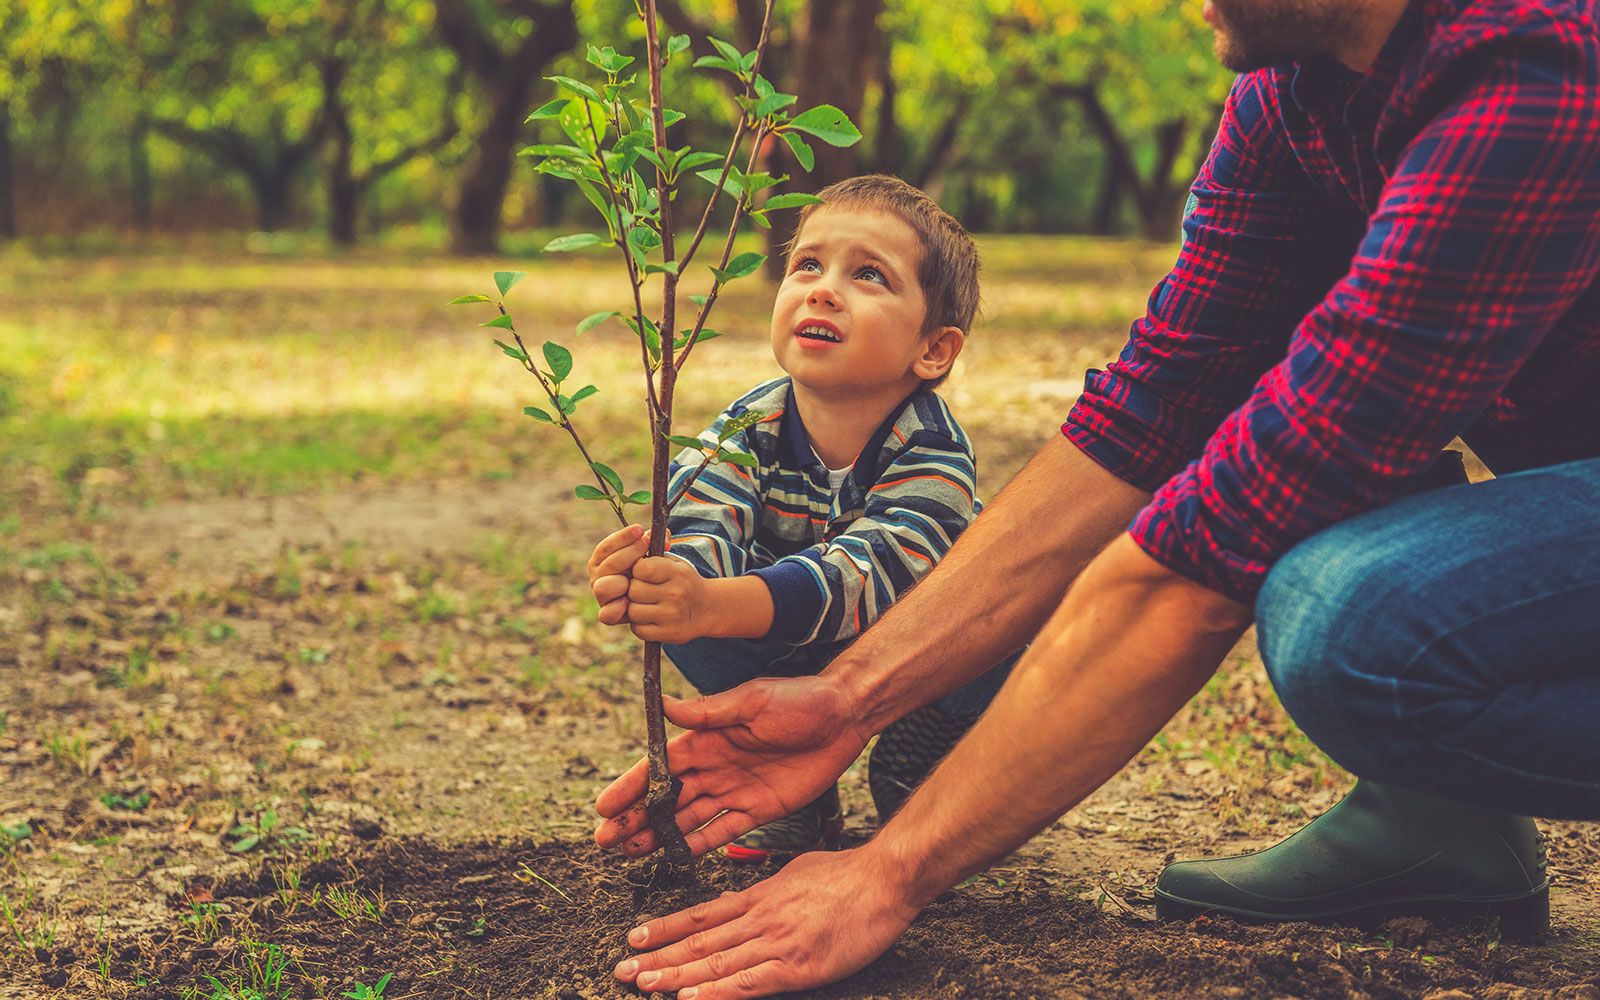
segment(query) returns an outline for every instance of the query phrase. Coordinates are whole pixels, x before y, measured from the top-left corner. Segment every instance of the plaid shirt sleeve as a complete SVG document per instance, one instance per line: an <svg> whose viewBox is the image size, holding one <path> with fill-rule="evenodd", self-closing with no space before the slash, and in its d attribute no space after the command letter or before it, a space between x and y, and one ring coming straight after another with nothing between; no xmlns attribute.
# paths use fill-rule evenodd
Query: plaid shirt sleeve
<svg viewBox="0 0 1600 1000"><path fill-rule="evenodd" d="M778 613L768 637L798 644L852 639L865 629L942 558L975 515L976 467L970 447L926 430L912 434L901 451L885 468L867 494L862 515L839 535L754 571L771 588Z"/></svg>
<svg viewBox="0 0 1600 1000"><path fill-rule="evenodd" d="M1218 133L1193 187L1184 220L1184 242L1175 265L1149 297L1146 315L1132 325L1125 349L1104 371L1090 370L1083 394L1061 429L1077 446L1124 481L1153 492L1196 455L1220 421L1246 398L1257 377L1283 355L1288 333L1343 272L1357 233L1341 238L1349 223L1336 220L1326 196L1311 186L1278 125L1271 82L1264 71L1239 77L1226 103Z"/></svg>
<svg viewBox="0 0 1600 1000"><path fill-rule="evenodd" d="M1249 603L1275 560L1310 533L1388 500L1493 402L1547 333L1600 272L1600 57L1592 24L1546 18L1536 27L1501 34L1429 75L1438 91L1419 103L1437 109L1401 152L1347 272L1295 328L1285 356L1259 378L1248 398L1211 436L1200 457L1164 485L1129 528L1136 541L1159 562L1234 599ZM1214 262L1217 270L1233 271L1232 256Z"/></svg>

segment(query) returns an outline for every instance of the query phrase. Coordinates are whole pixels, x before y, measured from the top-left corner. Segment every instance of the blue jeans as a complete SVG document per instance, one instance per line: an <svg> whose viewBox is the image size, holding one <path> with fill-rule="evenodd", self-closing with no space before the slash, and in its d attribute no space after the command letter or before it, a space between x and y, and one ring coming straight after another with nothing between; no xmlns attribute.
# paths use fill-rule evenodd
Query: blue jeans
<svg viewBox="0 0 1600 1000"><path fill-rule="evenodd" d="M851 643L818 643L796 646L786 642L743 639L702 638L687 643L665 645L664 651L681 673L700 693L707 694L721 692L756 678L806 676L819 673ZM948 715L963 718L976 718L986 710L1021 655L1020 651L976 679L931 704Z"/></svg>
<svg viewBox="0 0 1600 1000"><path fill-rule="evenodd" d="M1600 458L1517 473L1481 484L1452 486L1409 497L1322 531L1290 551L1269 574L1256 605L1259 644L1273 683L1290 715L1335 761L1358 776L1522 814L1553 818L1600 819Z"/></svg>

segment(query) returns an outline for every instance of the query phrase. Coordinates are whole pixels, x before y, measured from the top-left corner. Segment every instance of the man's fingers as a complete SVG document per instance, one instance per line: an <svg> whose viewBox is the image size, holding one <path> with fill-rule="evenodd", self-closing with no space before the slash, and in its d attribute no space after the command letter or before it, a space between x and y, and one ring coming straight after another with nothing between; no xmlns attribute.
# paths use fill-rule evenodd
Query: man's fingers
<svg viewBox="0 0 1600 1000"><path fill-rule="evenodd" d="M644 954L635 959L636 971L631 981L644 990L668 992L716 981L761 964L773 957L773 942L761 939L749 940L756 932L745 927L751 921L743 920L727 924L713 931L694 934L684 941L657 952ZM622 974L627 961L618 966L619 978L629 979Z"/></svg>
<svg viewBox="0 0 1600 1000"><path fill-rule="evenodd" d="M723 846L755 828L758 823L747 813L729 810L721 813L702 828L686 835L686 841L692 855L697 857Z"/></svg>
<svg viewBox="0 0 1600 1000"><path fill-rule="evenodd" d="M628 943L636 949L658 949L682 940L697 932L711 930L731 921L743 914L754 901L749 890L722 896L669 915L651 920L628 933Z"/></svg>
<svg viewBox="0 0 1600 1000"><path fill-rule="evenodd" d="M687 699L679 699L668 696L663 697L664 713L668 720L684 729L710 729L742 724L754 717L756 706L751 704L752 695L741 686L724 693Z"/></svg>
<svg viewBox="0 0 1600 1000"><path fill-rule="evenodd" d="M699 986L694 995L694 1000L745 1000L784 992L792 987L784 982L784 977L789 968L785 963L774 960L768 960L752 968L742 969L727 977Z"/></svg>
<svg viewBox="0 0 1600 1000"><path fill-rule="evenodd" d="M597 798L595 805L596 811L603 817L614 817L636 802L642 802L648 788L648 761L642 758L605 788Z"/></svg>
<svg viewBox="0 0 1600 1000"><path fill-rule="evenodd" d="M638 542L646 534L645 529L637 525L629 525L605 537L596 547L591 556L588 566L591 576L595 575L596 568L603 563L606 558L623 549Z"/></svg>

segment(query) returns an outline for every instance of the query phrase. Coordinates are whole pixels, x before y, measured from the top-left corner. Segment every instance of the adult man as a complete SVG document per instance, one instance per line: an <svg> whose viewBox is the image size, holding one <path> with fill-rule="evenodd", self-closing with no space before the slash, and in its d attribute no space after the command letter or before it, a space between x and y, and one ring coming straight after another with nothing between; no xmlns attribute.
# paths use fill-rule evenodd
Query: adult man
<svg viewBox="0 0 1600 1000"><path fill-rule="evenodd" d="M1209 0L1220 58L1241 71L1185 219L1185 246L1116 364L1091 376L1059 439L1045 446L925 581L819 678L759 682L714 698L668 706L673 720L693 730L674 742L673 766L686 780L679 820L704 851L813 796L853 760L870 735L1034 638L989 712L873 842L850 852L806 855L760 886L636 928L618 977L696 1000L794 990L847 975L881 953L931 897L1029 838L1111 775L1200 687L1254 616L1265 661L1287 709L1315 741L1363 780L1345 801L1287 841L1258 855L1170 866L1157 884L1164 913L1216 910L1267 919L1307 919L1436 907L1493 914L1517 932L1541 928L1547 891L1530 815L1600 818L1600 611L1600 1L1406 0ZM599 841L638 854L653 848L635 806L644 782L638 767L601 795ZM1444 445L1460 434L1502 479L1420 493Z"/></svg>

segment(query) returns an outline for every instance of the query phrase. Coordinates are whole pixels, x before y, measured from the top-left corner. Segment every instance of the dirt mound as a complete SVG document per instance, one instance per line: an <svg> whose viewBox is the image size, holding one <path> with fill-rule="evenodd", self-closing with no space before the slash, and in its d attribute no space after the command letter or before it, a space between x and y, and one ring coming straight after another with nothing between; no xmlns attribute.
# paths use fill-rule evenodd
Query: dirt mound
<svg viewBox="0 0 1600 1000"><path fill-rule="evenodd" d="M265 865L258 876L207 886L202 880L172 904L179 913L218 912L213 941L156 941L112 964L112 977L153 979L173 996L214 976L221 983L249 984L275 948L285 971L281 996L333 996L391 974L386 996L633 997L608 972L626 952L623 935L643 917L694 901L650 896L647 865L623 865L586 843L482 843L450 847L416 839L379 844L365 855L322 862L304 869L291 890L280 870ZM1419 997L1455 989L1472 997L1589 999L1600 974L1600 955L1559 939L1535 948L1501 944L1492 928L1441 929L1419 919L1391 921L1376 932L1295 924L1264 928L1202 918L1190 924L1157 925L1137 909L1112 913L1044 886L1006 888L979 881L941 897L883 959L816 996L908 998L947 997ZM763 868L734 868L713 859L701 864L705 895L746 886L770 872Z"/></svg>

